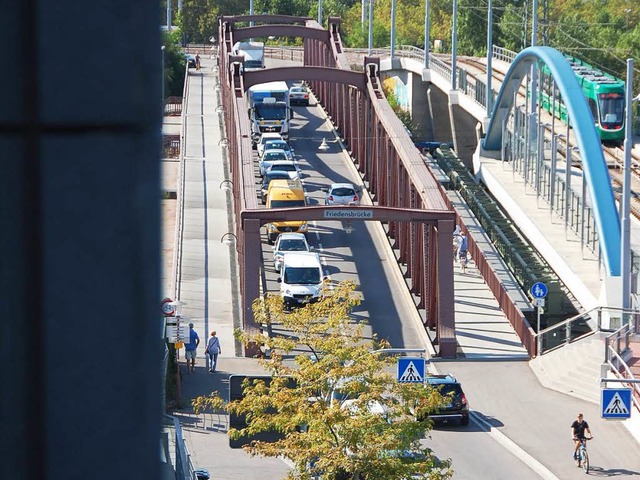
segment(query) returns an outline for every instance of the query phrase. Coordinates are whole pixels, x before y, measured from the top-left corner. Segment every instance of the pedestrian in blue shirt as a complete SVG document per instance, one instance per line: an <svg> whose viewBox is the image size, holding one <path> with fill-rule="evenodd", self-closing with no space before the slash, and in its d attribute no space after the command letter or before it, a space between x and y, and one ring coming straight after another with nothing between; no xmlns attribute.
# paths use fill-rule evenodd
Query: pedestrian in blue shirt
<svg viewBox="0 0 640 480"><path fill-rule="evenodd" d="M185 355L187 363L188 370L189 374L195 371L195 361L197 348L200 342L199 336L193 327L193 323L189 323L189 329L190 339L189 343L185 344Z"/></svg>

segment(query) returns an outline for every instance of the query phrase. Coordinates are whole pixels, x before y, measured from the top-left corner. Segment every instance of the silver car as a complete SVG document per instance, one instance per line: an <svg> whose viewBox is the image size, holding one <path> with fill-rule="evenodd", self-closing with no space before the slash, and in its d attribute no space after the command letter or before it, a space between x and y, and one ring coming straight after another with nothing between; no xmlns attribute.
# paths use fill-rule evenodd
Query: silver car
<svg viewBox="0 0 640 480"><path fill-rule="evenodd" d="M274 162L279 161L290 161L287 157L286 152L281 149L271 149L265 151L259 162L260 175L264 176Z"/></svg>
<svg viewBox="0 0 640 480"><path fill-rule="evenodd" d="M326 193L325 200L325 205L360 205L360 198L359 191L352 183L334 183L327 189L322 189Z"/></svg>
<svg viewBox="0 0 640 480"><path fill-rule="evenodd" d="M276 149L280 149L285 151L288 160L294 160L294 151L285 140L281 140L275 139L277 140L268 140L264 145L263 154L269 150Z"/></svg>
<svg viewBox="0 0 640 480"><path fill-rule="evenodd" d="M273 251L274 259L274 266L276 271L279 272L281 268L283 259L285 253L294 251L299 252L306 252L311 251L314 247L310 247L303 233L281 233L276 240Z"/></svg>

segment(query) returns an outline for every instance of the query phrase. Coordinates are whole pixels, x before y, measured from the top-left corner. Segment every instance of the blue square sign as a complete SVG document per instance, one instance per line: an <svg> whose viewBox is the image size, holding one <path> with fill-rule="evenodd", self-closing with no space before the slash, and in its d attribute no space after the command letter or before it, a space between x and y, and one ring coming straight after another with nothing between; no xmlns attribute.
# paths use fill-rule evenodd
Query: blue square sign
<svg viewBox="0 0 640 480"><path fill-rule="evenodd" d="M399 358L397 366L397 381L403 383L424 383L425 371L425 362L424 358Z"/></svg>
<svg viewBox="0 0 640 480"><path fill-rule="evenodd" d="M632 390L629 388L618 388L616 389L602 389L601 400L601 416L605 419L625 419L630 418L631 412L631 398Z"/></svg>

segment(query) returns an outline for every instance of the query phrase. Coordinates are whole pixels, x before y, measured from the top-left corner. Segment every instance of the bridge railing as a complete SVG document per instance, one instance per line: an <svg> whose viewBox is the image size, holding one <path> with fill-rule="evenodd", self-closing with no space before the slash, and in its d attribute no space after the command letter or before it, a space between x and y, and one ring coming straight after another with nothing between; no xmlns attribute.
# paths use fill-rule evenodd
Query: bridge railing
<svg viewBox="0 0 640 480"><path fill-rule="evenodd" d="M505 48L496 45L492 45L492 57L498 60L504 61L510 63L514 60L517 55L517 53Z"/></svg>

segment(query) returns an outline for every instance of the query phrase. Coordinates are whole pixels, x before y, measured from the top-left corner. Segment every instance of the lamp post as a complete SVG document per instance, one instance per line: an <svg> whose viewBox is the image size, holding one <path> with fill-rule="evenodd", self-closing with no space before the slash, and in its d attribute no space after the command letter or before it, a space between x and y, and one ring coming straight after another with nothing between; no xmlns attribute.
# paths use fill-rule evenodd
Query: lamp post
<svg viewBox="0 0 640 480"><path fill-rule="evenodd" d="M162 80L161 87L162 111L162 115L164 116L165 107L164 102L165 104L165 92L164 94L165 86L165 45L161 46L161 76Z"/></svg>
<svg viewBox="0 0 640 480"><path fill-rule="evenodd" d="M321 26L322 24L322 19L323 15L322 10L322 0L319 0L318 5L318 22Z"/></svg>
<svg viewBox="0 0 640 480"><path fill-rule="evenodd" d="M392 0L391 9L391 31L390 33L391 37L390 52L392 67L393 69L393 64L395 49L395 30L396 8L396 0Z"/></svg>
<svg viewBox="0 0 640 480"><path fill-rule="evenodd" d="M487 88L486 97L486 116L491 118L491 112L493 99L492 90L492 0L488 0L488 15L487 38L487 71L486 90Z"/></svg>
<svg viewBox="0 0 640 480"><path fill-rule="evenodd" d="M631 263L630 240L630 204L631 194L630 175L632 140L632 105L633 101L632 97L633 79L633 59L627 59L627 66L625 112L625 129L624 152L623 179L623 191L621 213L621 256L622 298L622 308L627 310L630 306L630 285ZM628 317L623 311L623 323L627 323Z"/></svg>
<svg viewBox="0 0 640 480"><path fill-rule="evenodd" d="M457 80L456 75L457 77L457 7L458 3L457 0L453 0L452 39L452 65L451 90L456 90Z"/></svg>
<svg viewBox="0 0 640 480"><path fill-rule="evenodd" d="M167 0L166 21L167 19L167 33L171 33L172 16L171 9L171 0Z"/></svg>
<svg viewBox="0 0 640 480"><path fill-rule="evenodd" d="M372 55L373 33L373 12L374 4L373 0L369 0L368 21L368 55L370 56Z"/></svg>
<svg viewBox="0 0 640 480"><path fill-rule="evenodd" d="M429 52L430 44L429 40L430 34L430 19L429 15L430 11L430 0L425 0L425 20L424 39L425 37L424 46L424 68L427 69L429 68Z"/></svg>

